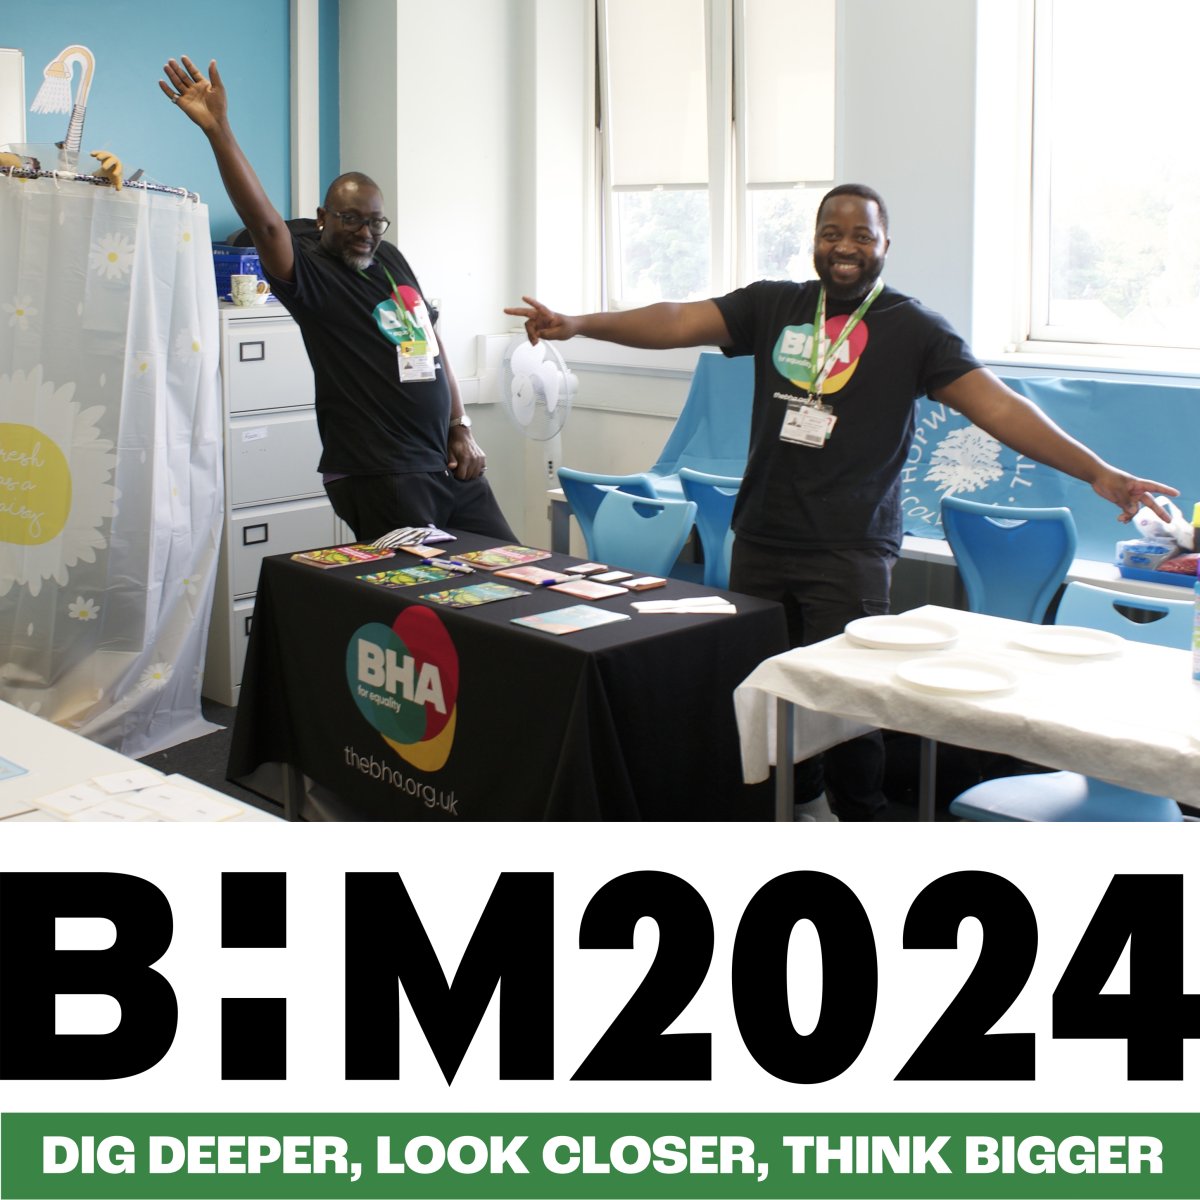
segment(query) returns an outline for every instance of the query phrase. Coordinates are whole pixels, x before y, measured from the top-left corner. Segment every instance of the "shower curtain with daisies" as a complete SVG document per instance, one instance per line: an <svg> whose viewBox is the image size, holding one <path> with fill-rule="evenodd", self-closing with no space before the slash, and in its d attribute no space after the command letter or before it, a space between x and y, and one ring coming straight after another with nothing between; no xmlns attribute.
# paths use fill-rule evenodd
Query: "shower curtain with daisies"
<svg viewBox="0 0 1200 1200"><path fill-rule="evenodd" d="M200 691L223 508L222 451L215 289L206 208L193 196L129 185L119 191L76 177L0 172L0 699L136 758L212 729L200 713ZM20 760L19 747L5 747L4 755Z"/></svg>

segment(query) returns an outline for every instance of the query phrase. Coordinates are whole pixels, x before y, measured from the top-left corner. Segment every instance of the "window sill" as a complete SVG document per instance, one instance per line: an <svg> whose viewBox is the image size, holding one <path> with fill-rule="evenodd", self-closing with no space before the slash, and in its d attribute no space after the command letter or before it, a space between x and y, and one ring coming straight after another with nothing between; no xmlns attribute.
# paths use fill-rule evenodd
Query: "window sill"
<svg viewBox="0 0 1200 1200"><path fill-rule="evenodd" d="M1027 343L994 355L981 356L985 362L999 372L1016 367L1032 370L1082 374L1094 377L1099 374L1122 376L1132 375L1165 379L1176 379L1193 385L1200 374L1200 350L1187 350L1174 348L1128 348L1087 346L1078 344Z"/></svg>

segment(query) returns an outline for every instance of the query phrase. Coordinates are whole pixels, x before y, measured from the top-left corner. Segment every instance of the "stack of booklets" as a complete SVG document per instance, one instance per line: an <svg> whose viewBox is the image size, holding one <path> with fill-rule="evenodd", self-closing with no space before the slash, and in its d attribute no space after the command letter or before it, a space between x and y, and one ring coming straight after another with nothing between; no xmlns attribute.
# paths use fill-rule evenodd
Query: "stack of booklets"
<svg viewBox="0 0 1200 1200"><path fill-rule="evenodd" d="M513 623L529 628L555 635L562 635L602 625L631 619L630 614L584 605L576 605L565 608L511 619Z"/></svg>
<svg viewBox="0 0 1200 1200"><path fill-rule="evenodd" d="M539 561L551 557L551 552L527 547L513 545L472 551L463 552L456 557L476 567L492 571Z"/></svg>
<svg viewBox="0 0 1200 1200"><path fill-rule="evenodd" d="M530 594L526 590L495 582L484 582L451 588L436 592L421 595L419 599L454 608L465 608Z"/></svg>
<svg viewBox="0 0 1200 1200"><path fill-rule="evenodd" d="M365 563L394 557L394 552L389 549L382 549L370 544L359 544L322 548L295 553L291 556L293 560L325 569Z"/></svg>
<svg viewBox="0 0 1200 1200"><path fill-rule="evenodd" d="M436 583L456 577L458 573L447 568L417 563L413 565L389 569L369 574L357 576L361 581L375 585L390 588L400 588L420 584Z"/></svg>

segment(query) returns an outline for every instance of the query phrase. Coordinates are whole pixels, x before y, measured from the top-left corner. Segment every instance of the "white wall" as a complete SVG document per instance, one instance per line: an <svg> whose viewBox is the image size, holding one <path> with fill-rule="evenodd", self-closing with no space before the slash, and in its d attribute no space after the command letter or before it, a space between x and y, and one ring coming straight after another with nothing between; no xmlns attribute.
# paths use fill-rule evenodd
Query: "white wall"
<svg viewBox="0 0 1200 1200"><path fill-rule="evenodd" d="M976 0L842 0L839 9L839 181L865 182L880 191L889 206L892 243L885 276L889 283L943 314L964 334L971 328L974 188L975 44Z"/></svg>

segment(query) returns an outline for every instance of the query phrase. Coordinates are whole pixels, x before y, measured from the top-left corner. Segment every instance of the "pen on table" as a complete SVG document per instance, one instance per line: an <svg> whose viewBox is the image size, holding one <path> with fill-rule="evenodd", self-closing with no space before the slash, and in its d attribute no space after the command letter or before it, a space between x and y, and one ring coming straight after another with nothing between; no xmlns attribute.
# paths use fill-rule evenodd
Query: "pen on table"
<svg viewBox="0 0 1200 1200"><path fill-rule="evenodd" d="M474 568L470 565L462 561L437 557L421 559L423 565L432 565L441 567L463 573L474 573Z"/></svg>

